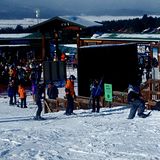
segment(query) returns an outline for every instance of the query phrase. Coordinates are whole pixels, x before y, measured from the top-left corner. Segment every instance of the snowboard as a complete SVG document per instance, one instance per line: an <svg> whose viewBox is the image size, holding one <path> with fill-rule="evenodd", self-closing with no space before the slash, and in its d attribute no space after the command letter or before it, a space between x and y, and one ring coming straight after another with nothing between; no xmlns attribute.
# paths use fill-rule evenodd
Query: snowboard
<svg viewBox="0 0 160 160"><path fill-rule="evenodd" d="M152 111L148 112L147 114L143 114L143 115L139 117L143 118L146 118L151 115L151 113Z"/></svg>

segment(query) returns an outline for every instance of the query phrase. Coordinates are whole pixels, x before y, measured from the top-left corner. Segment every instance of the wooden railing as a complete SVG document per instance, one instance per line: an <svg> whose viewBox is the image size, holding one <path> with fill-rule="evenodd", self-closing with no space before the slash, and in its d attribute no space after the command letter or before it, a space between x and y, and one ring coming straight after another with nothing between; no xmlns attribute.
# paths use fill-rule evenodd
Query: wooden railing
<svg viewBox="0 0 160 160"><path fill-rule="evenodd" d="M154 107L155 105L157 100L158 102L160 98L160 80L156 80L150 79L146 82L145 87L142 88L141 92L146 102L147 109L151 109L153 105Z"/></svg>
<svg viewBox="0 0 160 160"><path fill-rule="evenodd" d="M61 110L65 110L67 106L67 99L65 98L57 98L56 100L52 99L45 99L44 102L44 111L45 113L52 112L56 112ZM127 103L127 93L125 92L114 91L113 94L113 102L111 103L105 101L103 96L100 99L100 106L103 107L110 107L126 105ZM74 109L91 109L92 105L91 107L92 102L91 104L92 99L89 97L79 96L78 95L74 101Z"/></svg>

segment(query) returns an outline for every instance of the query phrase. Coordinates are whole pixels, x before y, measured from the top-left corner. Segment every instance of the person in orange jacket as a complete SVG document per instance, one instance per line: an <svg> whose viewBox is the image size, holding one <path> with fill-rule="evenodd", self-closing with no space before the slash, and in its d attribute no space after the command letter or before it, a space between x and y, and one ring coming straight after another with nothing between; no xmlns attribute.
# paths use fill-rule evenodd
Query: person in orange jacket
<svg viewBox="0 0 160 160"><path fill-rule="evenodd" d="M75 91L74 90L74 80L76 79L74 75L72 75L68 78L70 79L67 79L65 87L65 91L67 100L67 106L65 114L68 115L69 115L73 114L74 106Z"/></svg>
<svg viewBox="0 0 160 160"><path fill-rule="evenodd" d="M21 100L21 108L27 108L26 103L26 91L24 85L20 84L18 88L18 92L20 100Z"/></svg>

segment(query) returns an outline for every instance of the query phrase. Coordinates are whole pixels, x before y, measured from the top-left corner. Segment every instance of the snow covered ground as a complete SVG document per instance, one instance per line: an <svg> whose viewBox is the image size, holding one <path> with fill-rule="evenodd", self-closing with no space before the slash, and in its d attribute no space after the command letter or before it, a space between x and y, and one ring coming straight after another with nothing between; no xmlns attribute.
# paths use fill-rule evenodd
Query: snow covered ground
<svg viewBox="0 0 160 160"><path fill-rule="evenodd" d="M112 108L105 108L101 109L100 113L91 113L91 109L85 110L75 110L76 115L66 116L63 111L44 114L41 115L47 119L43 121L38 121L32 120L37 108L32 101L32 97L28 95L27 100L28 108L19 108L15 106L8 106L8 97L1 96L0 101L0 160L156 160L160 159L160 128L159 124L160 120L160 112L156 111L152 112L151 116L145 119L140 118L136 116L133 120L128 120L127 118L129 111L129 107L123 106Z"/></svg>

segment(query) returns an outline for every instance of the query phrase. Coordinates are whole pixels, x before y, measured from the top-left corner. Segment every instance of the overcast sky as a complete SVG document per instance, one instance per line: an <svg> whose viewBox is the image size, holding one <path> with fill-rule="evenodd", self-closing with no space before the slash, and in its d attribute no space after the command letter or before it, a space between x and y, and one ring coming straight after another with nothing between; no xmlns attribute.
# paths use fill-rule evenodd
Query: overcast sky
<svg viewBox="0 0 160 160"><path fill-rule="evenodd" d="M40 9L40 13L41 17L48 16L65 15L108 15L106 14L113 15L126 15L155 14L159 14L160 12L159 10L160 6L160 0L79 0L28 0L0 0L0 10L1 17L8 13L9 14L13 13L12 14L13 17L18 11L21 15L21 11L24 14L29 15L29 13L33 13L34 15L34 12L37 8Z"/></svg>

